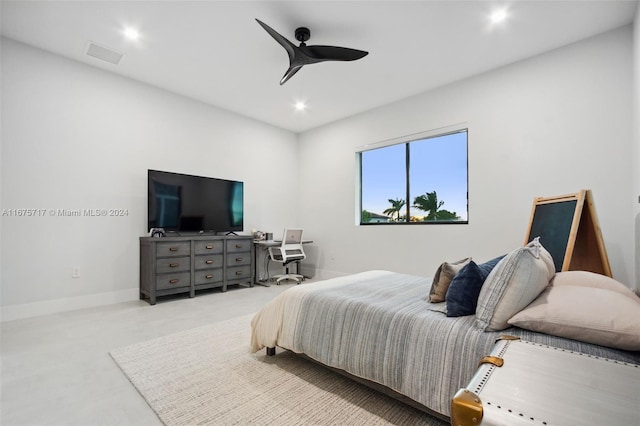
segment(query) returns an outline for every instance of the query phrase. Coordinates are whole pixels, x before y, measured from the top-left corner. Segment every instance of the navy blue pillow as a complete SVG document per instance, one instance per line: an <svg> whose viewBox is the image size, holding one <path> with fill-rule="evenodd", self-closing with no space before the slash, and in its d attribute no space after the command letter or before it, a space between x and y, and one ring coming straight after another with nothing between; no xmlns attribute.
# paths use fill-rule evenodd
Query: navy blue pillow
<svg viewBox="0 0 640 426"><path fill-rule="evenodd" d="M501 260L506 256L506 254L501 256L497 257L479 265L478 266L481 271L482 275L483 279L482 277L483 282L485 281L489 274L495 267L499 262Z"/></svg>
<svg viewBox="0 0 640 426"><path fill-rule="evenodd" d="M447 317L456 317L474 314L481 288L483 283L481 270L474 261L470 261L469 264L465 265L454 277L447 291L446 297Z"/></svg>
<svg viewBox="0 0 640 426"><path fill-rule="evenodd" d="M478 298L483 284L491 271L504 256L503 255L479 265L472 261L460 270L454 277L450 285L446 295L447 317L453 317L471 315L475 314Z"/></svg>

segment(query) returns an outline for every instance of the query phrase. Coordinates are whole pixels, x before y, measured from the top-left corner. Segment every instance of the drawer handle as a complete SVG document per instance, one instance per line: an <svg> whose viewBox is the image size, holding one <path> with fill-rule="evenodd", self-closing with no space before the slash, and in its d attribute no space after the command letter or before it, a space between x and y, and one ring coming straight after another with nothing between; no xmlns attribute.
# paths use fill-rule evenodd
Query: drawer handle
<svg viewBox="0 0 640 426"><path fill-rule="evenodd" d="M240 262L244 260L243 259L242 257L239 257L235 259L236 262Z"/></svg>
<svg viewBox="0 0 640 426"><path fill-rule="evenodd" d="M206 262L204 263L208 264L212 264L215 262L212 260L206 260Z"/></svg>
<svg viewBox="0 0 640 426"><path fill-rule="evenodd" d="M204 277L207 279L209 279L213 278L213 275L209 274Z"/></svg>
<svg viewBox="0 0 640 426"><path fill-rule="evenodd" d="M170 284L175 284L179 282L179 279L172 279L170 280L169 281Z"/></svg>
<svg viewBox="0 0 640 426"><path fill-rule="evenodd" d="M213 245L207 245L205 248L209 250L213 249L214 248Z"/></svg>
<svg viewBox="0 0 640 426"><path fill-rule="evenodd" d="M170 246L169 251L174 252L175 252L179 251L179 247L171 247Z"/></svg>
<svg viewBox="0 0 640 426"><path fill-rule="evenodd" d="M179 266L179 263L171 263L169 266L169 267L174 268Z"/></svg>
<svg viewBox="0 0 640 426"><path fill-rule="evenodd" d="M234 246L237 248L241 248L243 245L240 243L238 243Z"/></svg>
<svg viewBox="0 0 640 426"><path fill-rule="evenodd" d="M243 272L241 271L237 271L236 270L235 275L243 275Z"/></svg>

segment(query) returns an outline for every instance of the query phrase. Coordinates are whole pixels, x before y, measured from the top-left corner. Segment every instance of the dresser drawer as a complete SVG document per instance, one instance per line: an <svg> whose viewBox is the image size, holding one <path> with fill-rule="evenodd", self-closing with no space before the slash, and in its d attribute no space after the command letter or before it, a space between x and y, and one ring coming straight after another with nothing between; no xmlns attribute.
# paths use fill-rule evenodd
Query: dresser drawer
<svg viewBox="0 0 640 426"><path fill-rule="evenodd" d="M231 253L227 255L226 262L226 266L230 267L234 266L249 265L251 262L251 253Z"/></svg>
<svg viewBox="0 0 640 426"><path fill-rule="evenodd" d="M156 273L165 273L185 271L190 271L190 257L174 257L170 258L161 258L156 260Z"/></svg>
<svg viewBox="0 0 640 426"><path fill-rule="evenodd" d="M181 273L169 274L165 274L156 276L156 290L162 290L183 287L190 287L190 272L183 272Z"/></svg>
<svg viewBox="0 0 640 426"><path fill-rule="evenodd" d="M250 239L236 239L232 240L227 240L226 243L227 253L250 252L251 248L252 240Z"/></svg>
<svg viewBox="0 0 640 426"><path fill-rule="evenodd" d="M223 280L223 269L213 269L211 270L203 270L195 272L195 285L210 284L217 283L221 283Z"/></svg>
<svg viewBox="0 0 640 426"><path fill-rule="evenodd" d="M214 254L212 255L201 255L195 257L195 269L198 270L210 268L221 268L223 265L223 254Z"/></svg>
<svg viewBox="0 0 640 426"><path fill-rule="evenodd" d="M212 254L223 253L224 247L224 240L213 240L209 241L195 241L195 255L204 254Z"/></svg>
<svg viewBox="0 0 640 426"><path fill-rule="evenodd" d="M251 269L249 265L245 265L247 266L228 267L226 271L226 280L233 280L249 278L251 277Z"/></svg>
<svg viewBox="0 0 640 426"><path fill-rule="evenodd" d="M167 242L157 243L156 252L157 257L161 257L186 256L190 255L190 245L191 243L187 241L181 242Z"/></svg>

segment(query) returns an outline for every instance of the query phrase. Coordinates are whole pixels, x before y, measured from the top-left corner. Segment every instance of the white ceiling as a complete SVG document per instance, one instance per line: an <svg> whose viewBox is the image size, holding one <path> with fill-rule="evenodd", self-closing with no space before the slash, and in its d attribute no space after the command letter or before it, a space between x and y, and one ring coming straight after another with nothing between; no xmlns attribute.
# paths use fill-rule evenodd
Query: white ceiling
<svg viewBox="0 0 640 426"><path fill-rule="evenodd" d="M2 35L37 47L295 132L300 132L337 120L471 76L631 23L638 3L634 0L506 1L219 1L21 1L3 0L1 4ZM311 28L311 39L307 44L335 45L369 51L369 55L355 62L327 62L306 66L282 87L278 83L288 66L287 53L255 22L257 17L293 42L295 27L304 26ZM117 66L86 55L88 41L126 54ZM488 17L495 6L507 6L510 19L498 25L490 24ZM126 41L121 32L127 25L137 27L141 34L139 42ZM303 112L294 111L293 104L299 100L305 100L310 108Z"/></svg>

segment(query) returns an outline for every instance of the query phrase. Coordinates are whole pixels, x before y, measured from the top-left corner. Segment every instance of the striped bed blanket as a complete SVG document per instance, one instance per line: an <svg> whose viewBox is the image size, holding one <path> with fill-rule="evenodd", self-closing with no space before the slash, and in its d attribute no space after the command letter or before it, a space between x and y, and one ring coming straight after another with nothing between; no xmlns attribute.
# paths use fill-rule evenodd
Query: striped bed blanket
<svg viewBox="0 0 640 426"><path fill-rule="evenodd" d="M636 364L640 364L640 353L623 351L529 331L513 327L500 332L483 332L475 328L475 315L451 318L439 311L441 304L432 304L427 301L432 279L386 271L369 271L353 275L292 287L275 298L256 314L252 321L251 351L255 352L263 348L276 346L305 355L323 364L380 384L410 398L423 406L444 416L450 416L450 400L459 388L465 387L476 371L480 359L490 353L499 335L509 334L534 342Z"/></svg>

